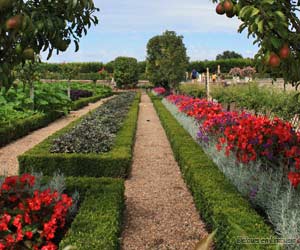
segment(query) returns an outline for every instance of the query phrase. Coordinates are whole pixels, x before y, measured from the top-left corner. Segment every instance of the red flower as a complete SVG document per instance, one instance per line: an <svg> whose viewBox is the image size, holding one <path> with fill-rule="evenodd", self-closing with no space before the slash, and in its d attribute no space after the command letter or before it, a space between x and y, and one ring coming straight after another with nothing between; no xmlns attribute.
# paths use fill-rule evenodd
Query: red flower
<svg viewBox="0 0 300 250"><path fill-rule="evenodd" d="M297 188L300 182L300 173L292 172L291 172L288 174L288 178L290 182L294 188Z"/></svg>

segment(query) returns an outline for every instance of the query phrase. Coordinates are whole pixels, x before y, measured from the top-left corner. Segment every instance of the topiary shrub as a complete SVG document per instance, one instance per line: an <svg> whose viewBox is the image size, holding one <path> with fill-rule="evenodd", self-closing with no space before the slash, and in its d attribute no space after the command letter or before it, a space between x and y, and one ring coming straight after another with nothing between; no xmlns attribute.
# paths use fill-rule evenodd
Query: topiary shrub
<svg viewBox="0 0 300 250"><path fill-rule="evenodd" d="M116 82L118 88L122 88L131 87L136 85L138 81L138 63L136 59L135 58L127 57L119 57L115 59L114 64L115 67L114 72L114 78Z"/></svg>

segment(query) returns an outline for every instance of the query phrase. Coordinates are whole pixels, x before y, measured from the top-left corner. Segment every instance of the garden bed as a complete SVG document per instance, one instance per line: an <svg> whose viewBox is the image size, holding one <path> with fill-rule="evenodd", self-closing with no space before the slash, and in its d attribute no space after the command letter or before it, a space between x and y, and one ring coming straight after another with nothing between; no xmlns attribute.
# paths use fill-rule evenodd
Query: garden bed
<svg viewBox="0 0 300 250"><path fill-rule="evenodd" d="M106 178L74 178L70 177L66 179L67 192L72 193L77 190L80 195L80 208L67 233L60 243L59 248L60 250L69 245L75 246L77 250L82 250L98 249L105 250L115 250L119 249L120 242L119 238L121 230L122 215L124 207L124 182L121 180Z"/></svg>
<svg viewBox="0 0 300 250"><path fill-rule="evenodd" d="M35 147L19 157L19 169L20 173L31 172L42 172L46 175L51 175L59 169L65 176L80 176L103 177L126 177L130 168L132 156L132 149L133 147L137 122L140 94L137 94L121 127L117 134L110 152L98 153L49 153L53 144L53 140L59 138L72 130L77 125L87 116L80 118L65 128L59 131Z"/></svg>
<svg viewBox="0 0 300 250"><path fill-rule="evenodd" d="M151 96L152 100L170 141L176 159L177 159L186 182L193 194L195 203L202 217L210 229L218 229L215 240L216 247L223 250L230 249L276 249L275 245L247 245L239 244L239 239L244 238L266 238L275 237L275 233L259 214L252 208L250 204L237 190L212 161L208 157L194 140L177 121L169 111L163 105L160 98Z"/></svg>

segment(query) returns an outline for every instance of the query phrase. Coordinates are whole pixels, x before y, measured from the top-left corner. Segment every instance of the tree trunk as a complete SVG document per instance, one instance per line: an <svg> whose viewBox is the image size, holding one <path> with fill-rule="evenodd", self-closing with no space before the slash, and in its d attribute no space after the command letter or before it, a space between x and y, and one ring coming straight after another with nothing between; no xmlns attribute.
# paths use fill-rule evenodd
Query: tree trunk
<svg viewBox="0 0 300 250"><path fill-rule="evenodd" d="M68 83L67 94L69 99L71 99L71 84L69 79Z"/></svg>
<svg viewBox="0 0 300 250"><path fill-rule="evenodd" d="M34 111L34 83L32 82L28 83L30 84L30 99L32 100L33 104L32 103L32 108Z"/></svg>

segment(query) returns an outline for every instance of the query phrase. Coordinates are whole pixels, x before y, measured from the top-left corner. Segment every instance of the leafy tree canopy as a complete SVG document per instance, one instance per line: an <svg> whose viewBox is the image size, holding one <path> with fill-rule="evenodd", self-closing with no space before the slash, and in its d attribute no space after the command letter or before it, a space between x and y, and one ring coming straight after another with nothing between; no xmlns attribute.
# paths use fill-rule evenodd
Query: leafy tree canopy
<svg viewBox="0 0 300 250"><path fill-rule="evenodd" d="M236 16L242 21L239 31L248 30L248 37L252 36L255 39L253 43L259 45L259 50L255 58L259 63L259 70L263 72L271 70L274 74L281 72L286 82L289 82L296 86L300 84L300 36L299 1L295 0L211 0L215 3L218 3L216 11L220 15L225 14L230 18Z"/></svg>
<svg viewBox="0 0 300 250"><path fill-rule="evenodd" d="M156 85L167 87L165 88L176 87L178 83L184 79L186 70L188 65L188 58L186 52L186 48L183 42L183 36L177 36L176 32L172 31L167 31L160 35L156 36L150 39L147 45L147 74L150 81Z"/></svg>
<svg viewBox="0 0 300 250"><path fill-rule="evenodd" d="M54 51L66 51L73 40L76 47L76 52L79 48L79 41L82 36L87 33L88 28L93 24L98 24L97 16L94 16L94 12L99 10L94 5L93 0L14 0L0 0L0 87L9 88L13 82L14 78L12 71L15 66L28 60L34 60L35 54L39 54L42 51L48 51L48 57L49 59Z"/></svg>
<svg viewBox="0 0 300 250"><path fill-rule="evenodd" d="M239 58L243 58L243 56L242 55L237 53L234 51L225 51L221 54L219 54L216 56L216 60L229 59Z"/></svg>

